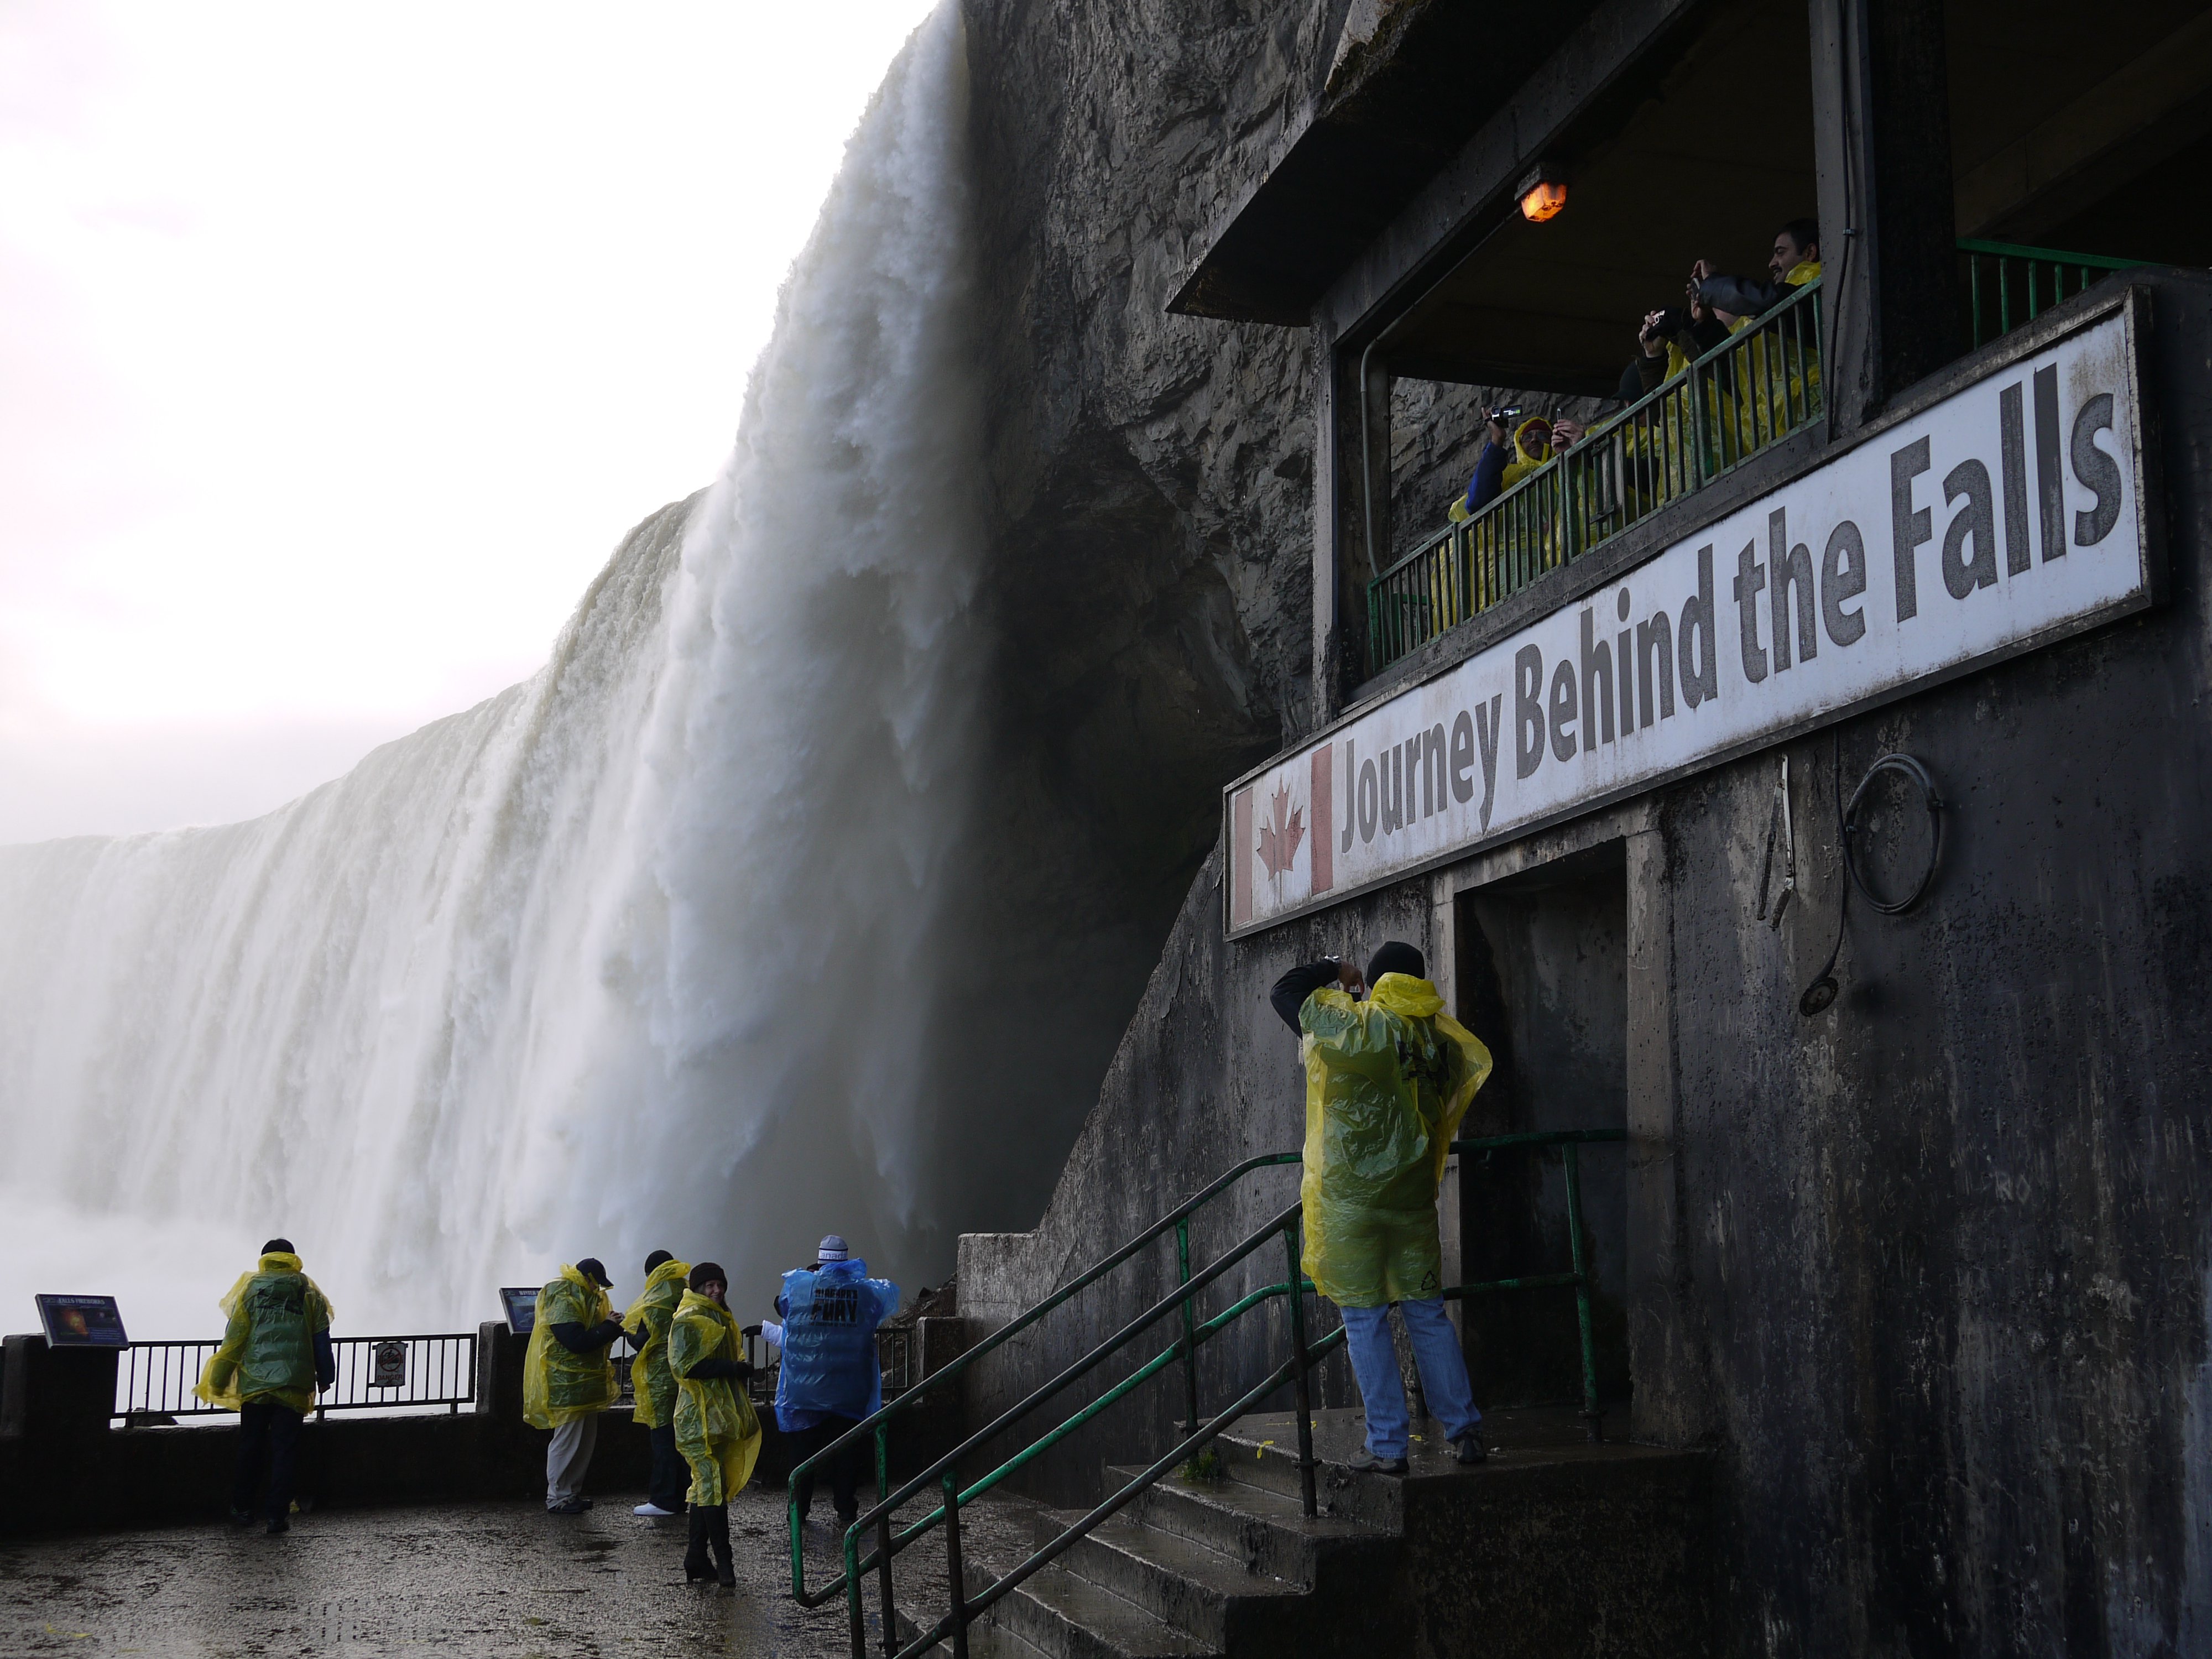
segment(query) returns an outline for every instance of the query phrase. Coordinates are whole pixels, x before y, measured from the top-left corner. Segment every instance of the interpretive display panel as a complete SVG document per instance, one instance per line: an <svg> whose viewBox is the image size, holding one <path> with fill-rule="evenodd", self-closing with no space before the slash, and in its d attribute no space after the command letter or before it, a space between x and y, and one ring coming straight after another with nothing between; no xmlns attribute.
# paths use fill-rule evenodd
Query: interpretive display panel
<svg viewBox="0 0 2212 1659"><path fill-rule="evenodd" d="M2124 307L1911 417L1647 561L1616 581L1371 708L1224 791L1227 929L1246 933L1989 662L2075 633L2150 602L2152 577L2133 312Z"/></svg>
<svg viewBox="0 0 2212 1659"><path fill-rule="evenodd" d="M51 1294L40 1293L34 1297L49 1346L100 1346L126 1347L130 1346L116 1298L110 1296Z"/></svg>
<svg viewBox="0 0 2212 1659"><path fill-rule="evenodd" d="M539 1287L501 1287L500 1294L510 1328L515 1335L528 1336L534 1328L535 1306Z"/></svg>

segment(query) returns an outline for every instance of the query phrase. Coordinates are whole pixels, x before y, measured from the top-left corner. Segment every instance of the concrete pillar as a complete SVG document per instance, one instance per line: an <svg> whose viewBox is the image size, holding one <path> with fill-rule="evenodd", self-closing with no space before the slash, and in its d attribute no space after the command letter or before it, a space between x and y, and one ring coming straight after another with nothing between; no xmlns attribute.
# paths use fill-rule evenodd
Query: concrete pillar
<svg viewBox="0 0 2212 1659"><path fill-rule="evenodd" d="M1942 0L1810 0L1813 104L1826 330L1823 382L1832 438L1855 432L1911 383L1956 357L1961 346Z"/></svg>
<svg viewBox="0 0 2212 1659"><path fill-rule="evenodd" d="M1334 719L1343 706L1346 599L1342 546L1342 515L1339 507L1340 455L1334 332L1318 315L1310 333L1316 401L1314 412L1311 711L1310 730L1316 730Z"/></svg>
<svg viewBox="0 0 2212 1659"><path fill-rule="evenodd" d="M1636 1439L1665 1444L1690 1444L1704 1428L1702 1365L1688 1332L1694 1322L1678 1194L1678 1073L1674 1050L1672 915L1663 831L1648 829L1626 836L1626 932L1627 1327L1633 1390L1629 1432Z"/></svg>

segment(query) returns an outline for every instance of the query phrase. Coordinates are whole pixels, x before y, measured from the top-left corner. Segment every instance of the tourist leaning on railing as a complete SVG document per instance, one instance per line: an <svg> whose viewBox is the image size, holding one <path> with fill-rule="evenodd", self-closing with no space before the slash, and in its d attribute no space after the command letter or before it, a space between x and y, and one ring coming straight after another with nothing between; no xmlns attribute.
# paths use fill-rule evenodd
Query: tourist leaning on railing
<svg viewBox="0 0 2212 1659"><path fill-rule="evenodd" d="M1449 514L1451 522L1462 522L1477 514L1499 495L1582 438L1582 428L1569 418L1549 421L1541 416L1528 417L1509 431L1509 422L1519 410L1493 408L1487 412L1488 437L1467 491L1453 503Z"/></svg>
<svg viewBox="0 0 2212 1659"><path fill-rule="evenodd" d="M616 1403L620 1391L607 1349L622 1333L622 1322L612 1316L606 1290L612 1283L599 1259L586 1256L540 1289L524 1368L524 1419L530 1426L553 1431L547 1454L547 1511L557 1515L580 1515L592 1505L580 1490L595 1448L599 1416Z"/></svg>
<svg viewBox="0 0 2212 1659"><path fill-rule="evenodd" d="M264 1455L268 1468L266 1531L273 1535L289 1530L297 1441L301 1423L318 1391L333 1385L337 1370L328 1331L332 1315L330 1301L307 1274L290 1240L278 1237L264 1243L256 1267L241 1275L218 1303L228 1320L223 1340L209 1360L194 1392L210 1405L240 1413L240 1432L230 1516L234 1524L249 1524Z"/></svg>
<svg viewBox="0 0 2212 1659"><path fill-rule="evenodd" d="M852 1256L845 1238L832 1233L821 1239L812 1267L786 1272L775 1306L783 1322L763 1322L763 1335L781 1351L775 1407L779 1429L788 1437L794 1465L812 1458L882 1407L882 1377L876 1331L899 1308L900 1288L890 1280L868 1278L865 1260ZM829 1478L841 1526L849 1526L857 1516L860 1451L849 1447L828 1460L821 1472ZM795 1496L799 1518L804 1522L812 1502L815 1471L801 1475Z"/></svg>
<svg viewBox="0 0 2212 1659"><path fill-rule="evenodd" d="M1715 274L1709 262L1701 258L1693 264L1691 279L1694 297L1706 307L1739 318L1756 319L1790 297L1796 289L1821 276L1821 259L1817 222L1811 219L1792 219L1777 229L1770 256L1770 280Z"/></svg>

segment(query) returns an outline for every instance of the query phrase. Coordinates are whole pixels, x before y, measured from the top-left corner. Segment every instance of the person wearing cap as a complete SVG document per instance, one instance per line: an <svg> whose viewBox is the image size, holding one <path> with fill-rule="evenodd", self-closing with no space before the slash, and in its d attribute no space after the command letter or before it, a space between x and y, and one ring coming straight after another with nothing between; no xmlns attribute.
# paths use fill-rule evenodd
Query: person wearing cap
<svg viewBox="0 0 2212 1659"><path fill-rule="evenodd" d="M553 1431L547 1453L547 1511L561 1515L580 1514L592 1505L580 1490L595 1448L599 1417L618 1399L618 1386L607 1348L623 1332L622 1322L612 1316L607 1290L612 1283L599 1259L586 1256L540 1289L524 1368L525 1420L532 1426Z"/></svg>
<svg viewBox="0 0 2212 1659"><path fill-rule="evenodd" d="M1300 1037L1308 1084L1302 1194L1304 1272L1340 1310L1366 1416L1366 1448L1350 1461L1352 1468L1404 1474L1408 1468L1408 1411L1387 1319L1389 1306L1398 1306L1428 1402L1462 1464L1487 1457L1458 1334L1443 1312L1437 1197L1451 1139L1473 1097L1492 1069L1487 1048L1447 1014L1418 948L1393 940L1374 952L1364 978L1352 963L1330 957L1290 970L1271 991L1270 1004Z"/></svg>
<svg viewBox="0 0 2212 1659"><path fill-rule="evenodd" d="M241 1275L218 1303L227 1319L225 1337L206 1364L194 1393L212 1406L240 1413L238 1453L230 1515L233 1524L248 1525L264 1461L267 1466L266 1532L273 1536L289 1530L298 1437L305 1413L319 1391L331 1387L337 1372L329 1333L333 1311L326 1297L307 1274L290 1240L278 1237L264 1243L256 1267Z"/></svg>
<svg viewBox="0 0 2212 1659"><path fill-rule="evenodd" d="M635 1407L633 1422L649 1430L651 1463L647 1502L635 1506L634 1514L648 1518L669 1517L684 1512L685 1462L678 1448L673 1415L678 1383L669 1368L668 1345L671 1323L692 1269L665 1249L656 1249L645 1259L645 1287L622 1321L635 1351L631 1367Z"/></svg>
<svg viewBox="0 0 2212 1659"><path fill-rule="evenodd" d="M865 1261L851 1255L844 1237L833 1234L822 1238L812 1267L787 1272L775 1306L783 1322L763 1322L763 1334L782 1351L775 1404L778 1427L791 1438L794 1467L826 1449L882 1406L881 1371L874 1339L877 1328L899 1307L900 1289L894 1282L868 1278ZM855 1444L830 1459L826 1469L841 1526L850 1526L858 1515L857 1490L863 1449ZM817 1472L810 1470L798 1477L793 1497L802 1522L810 1511Z"/></svg>

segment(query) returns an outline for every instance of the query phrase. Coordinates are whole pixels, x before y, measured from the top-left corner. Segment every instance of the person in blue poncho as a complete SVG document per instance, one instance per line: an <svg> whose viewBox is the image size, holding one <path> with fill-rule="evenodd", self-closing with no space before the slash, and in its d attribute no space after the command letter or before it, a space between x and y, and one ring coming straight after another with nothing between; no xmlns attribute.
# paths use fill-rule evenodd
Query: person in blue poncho
<svg viewBox="0 0 2212 1659"><path fill-rule="evenodd" d="M793 1464L812 1457L882 1406L882 1384L874 1333L899 1306L900 1288L891 1281L868 1278L865 1261L851 1255L844 1237L833 1234L822 1238L814 1266L787 1273L775 1305L782 1322L763 1322L763 1335L781 1349L775 1407L779 1430L791 1437ZM866 1448L857 1446L840 1454L826 1468L841 1525L848 1527L859 1515L857 1489ZM815 1474L802 1477L796 1498L802 1522L811 1508Z"/></svg>

